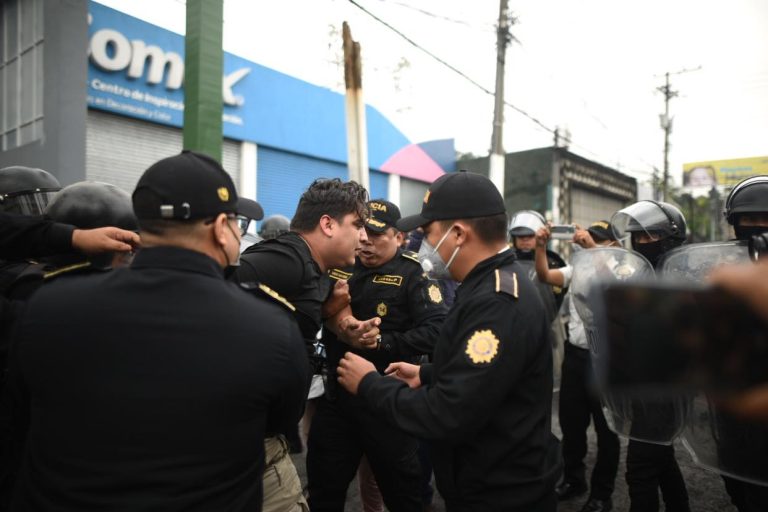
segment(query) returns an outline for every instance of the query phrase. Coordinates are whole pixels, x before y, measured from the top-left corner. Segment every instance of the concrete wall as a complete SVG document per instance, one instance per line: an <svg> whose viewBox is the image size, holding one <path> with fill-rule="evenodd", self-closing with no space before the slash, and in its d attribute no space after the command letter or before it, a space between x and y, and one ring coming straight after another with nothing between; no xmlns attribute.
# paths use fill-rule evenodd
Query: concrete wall
<svg viewBox="0 0 768 512"><path fill-rule="evenodd" d="M84 180L86 176L85 156L87 55L88 33L86 0L44 0L44 15L43 67L44 78L43 99L43 136L41 140L0 153L0 167L23 165L42 168L52 173L65 185Z"/></svg>

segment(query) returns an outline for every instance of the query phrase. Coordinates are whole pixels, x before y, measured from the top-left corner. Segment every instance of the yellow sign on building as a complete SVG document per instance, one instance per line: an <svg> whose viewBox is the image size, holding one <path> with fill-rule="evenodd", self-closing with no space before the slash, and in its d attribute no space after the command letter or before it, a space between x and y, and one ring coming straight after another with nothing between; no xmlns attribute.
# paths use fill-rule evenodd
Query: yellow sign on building
<svg viewBox="0 0 768 512"><path fill-rule="evenodd" d="M683 187L709 187L716 185L731 187L747 177L763 174L768 174L768 156L759 157L689 163L683 164Z"/></svg>

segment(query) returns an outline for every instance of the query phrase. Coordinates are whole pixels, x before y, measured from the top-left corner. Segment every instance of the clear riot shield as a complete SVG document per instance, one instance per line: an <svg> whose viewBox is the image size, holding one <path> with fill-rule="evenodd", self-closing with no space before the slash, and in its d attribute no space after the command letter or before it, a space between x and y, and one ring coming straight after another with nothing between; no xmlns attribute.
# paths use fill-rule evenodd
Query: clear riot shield
<svg viewBox="0 0 768 512"><path fill-rule="evenodd" d="M640 254L620 248L597 248L578 252L574 255L572 263L574 269L570 289L577 311L582 319L589 342L596 382L601 395L604 413L609 427L620 436L641 441L659 444L669 444L682 432L687 404L685 399L671 399L667 397L630 395L619 389L613 389L608 378L609 371L616 373L616 362L625 357L623 340L609 338L604 329L603 292L608 285L619 282L650 281L655 279L655 272L650 263Z"/></svg>
<svg viewBox="0 0 768 512"><path fill-rule="evenodd" d="M719 407L716 401L703 392L699 392L690 400L686 423L682 436L684 445L698 465L721 474L760 485L768 485L768 426L738 418ZM703 283L711 270L718 266L750 262L747 245L743 242L698 243L682 247L668 253L660 267L661 279L673 279L685 282Z"/></svg>

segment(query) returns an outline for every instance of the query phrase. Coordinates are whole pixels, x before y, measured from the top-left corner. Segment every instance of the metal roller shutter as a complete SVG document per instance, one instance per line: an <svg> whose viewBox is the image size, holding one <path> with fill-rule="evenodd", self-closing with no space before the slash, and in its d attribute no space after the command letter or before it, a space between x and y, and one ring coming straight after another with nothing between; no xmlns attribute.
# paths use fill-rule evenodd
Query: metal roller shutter
<svg viewBox="0 0 768 512"><path fill-rule="evenodd" d="M265 212L265 216L279 214L292 218L301 195L316 178L338 178L345 181L349 178L346 164L324 160L260 146L258 148L257 197ZM387 174L376 171L370 171L371 197L387 197Z"/></svg>
<svg viewBox="0 0 768 512"><path fill-rule="evenodd" d="M111 183L131 193L138 179L149 166L156 161L182 151L183 137L181 129L110 114L96 110L89 110L86 127L86 176L88 180ZM232 177L235 183L239 183L240 157L240 145L238 141L224 140L222 151L224 168Z"/></svg>
<svg viewBox="0 0 768 512"><path fill-rule="evenodd" d="M600 220L610 220L613 213L624 207L624 203L620 200L597 193L583 188L573 187L571 190L571 216L572 222L584 227L588 226L593 222Z"/></svg>
<svg viewBox="0 0 768 512"><path fill-rule="evenodd" d="M431 184L405 178L401 178L401 201L400 208L402 216L407 216L420 213L426 191Z"/></svg>

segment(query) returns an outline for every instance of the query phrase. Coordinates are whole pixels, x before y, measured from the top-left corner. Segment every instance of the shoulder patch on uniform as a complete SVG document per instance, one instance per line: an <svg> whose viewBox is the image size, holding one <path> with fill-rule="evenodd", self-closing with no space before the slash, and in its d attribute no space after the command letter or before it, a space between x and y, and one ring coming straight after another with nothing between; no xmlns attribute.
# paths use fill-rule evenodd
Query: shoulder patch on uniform
<svg viewBox="0 0 768 512"><path fill-rule="evenodd" d="M437 284L433 283L427 287L427 293L430 300L434 303L439 304L443 302L442 292L441 292L440 288Z"/></svg>
<svg viewBox="0 0 768 512"><path fill-rule="evenodd" d="M508 269L496 269L494 273L495 277L495 289L496 293L505 293L515 298L515 299L519 298L518 289L518 277L516 272Z"/></svg>
<svg viewBox="0 0 768 512"><path fill-rule="evenodd" d="M353 274L349 272L346 272L340 269L332 268L334 269L329 270L328 274L332 279L339 280L349 280Z"/></svg>
<svg viewBox="0 0 768 512"><path fill-rule="evenodd" d="M492 331L488 329L486 330L476 330L467 341L465 352L473 364L478 365L491 363L496 357L498 353L500 341Z"/></svg>
<svg viewBox="0 0 768 512"><path fill-rule="evenodd" d="M401 254L402 257L415 262L419 263L418 255L416 252L410 251L403 251Z"/></svg>
<svg viewBox="0 0 768 512"><path fill-rule="evenodd" d="M295 306L286 299L265 284L259 283L257 288L266 295L272 299L280 303L294 313L296 310Z"/></svg>
<svg viewBox="0 0 768 512"><path fill-rule="evenodd" d="M59 268L43 274L43 279L51 279L57 277L66 273L72 272L92 266L91 263L87 261Z"/></svg>
<svg viewBox="0 0 768 512"><path fill-rule="evenodd" d="M388 285L401 286L403 281L403 276L397 275L384 275L378 274L374 276L372 283L383 284Z"/></svg>

